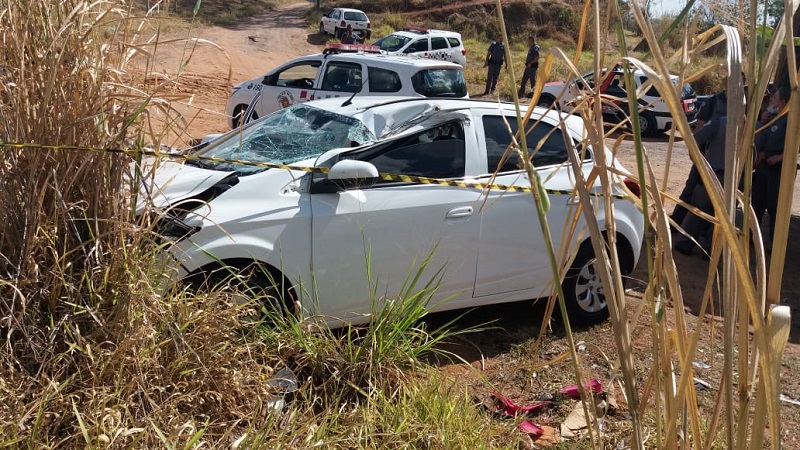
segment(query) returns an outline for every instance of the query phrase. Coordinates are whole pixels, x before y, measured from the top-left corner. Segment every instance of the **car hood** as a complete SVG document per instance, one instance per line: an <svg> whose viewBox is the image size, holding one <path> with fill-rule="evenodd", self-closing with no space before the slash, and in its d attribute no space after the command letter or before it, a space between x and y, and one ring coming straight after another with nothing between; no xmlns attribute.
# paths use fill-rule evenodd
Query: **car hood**
<svg viewBox="0 0 800 450"><path fill-rule="evenodd" d="M165 209L192 198L205 198L206 202L216 195L207 195L211 191L224 191L238 183L238 178L234 172L210 170L182 163L167 161L156 165L152 163L146 165L141 186L142 197L137 206L137 211L143 209L145 205L159 209Z"/></svg>

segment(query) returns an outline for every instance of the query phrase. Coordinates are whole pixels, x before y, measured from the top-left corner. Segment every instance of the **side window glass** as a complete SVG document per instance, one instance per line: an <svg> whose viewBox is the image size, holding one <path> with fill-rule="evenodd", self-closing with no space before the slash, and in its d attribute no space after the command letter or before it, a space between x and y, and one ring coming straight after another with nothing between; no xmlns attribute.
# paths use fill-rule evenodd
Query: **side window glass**
<svg viewBox="0 0 800 450"><path fill-rule="evenodd" d="M362 74L360 64L341 62L329 62L326 67L324 77L322 82L321 89L326 91L345 92L360 92L362 88Z"/></svg>
<svg viewBox="0 0 800 450"><path fill-rule="evenodd" d="M313 87L321 63L317 61L297 64L287 68L277 74L275 86L302 88L308 89Z"/></svg>
<svg viewBox="0 0 800 450"><path fill-rule="evenodd" d="M405 51L405 53L424 52L429 50L428 45L428 38L421 38L416 41L412 42L412 43Z"/></svg>
<svg viewBox="0 0 800 450"><path fill-rule="evenodd" d="M333 10L330 16L332 18L338 20L340 17L340 11L338 10Z"/></svg>
<svg viewBox="0 0 800 450"><path fill-rule="evenodd" d="M511 142L511 136L505 123L501 116L483 116L483 122L487 155L488 171L492 173L499 168L499 172L504 172L521 170L517 153L508 149ZM536 168L540 167L564 163L568 160L567 151L561 129L541 122L534 127L532 121L530 121L526 139L529 154L533 154L533 163ZM508 116L507 120L512 134L517 132L516 118ZM542 140L540 149L536 150Z"/></svg>
<svg viewBox="0 0 800 450"><path fill-rule="evenodd" d="M655 85L652 85L647 91L644 95L655 97L660 97L660 93L658 91L655 87ZM640 86L644 85L648 80L647 77L641 76L639 78Z"/></svg>
<svg viewBox="0 0 800 450"><path fill-rule="evenodd" d="M397 175L407 175L431 178L462 178L465 173L465 146L463 126L457 122L451 122L412 136L397 140L377 149L370 149L367 154L357 155L358 159L370 162L382 173L387 173ZM384 183L389 181L380 181Z"/></svg>
<svg viewBox="0 0 800 450"><path fill-rule="evenodd" d="M461 42L456 38L451 38L453 37L447 39L447 40L451 48L457 48L461 46Z"/></svg>
<svg viewBox="0 0 800 450"><path fill-rule="evenodd" d="M386 93L397 92L401 90L402 84L399 75L395 72L390 70L372 67L368 67L368 75L369 91L372 93Z"/></svg>
<svg viewBox="0 0 800 450"><path fill-rule="evenodd" d="M431 39L431 49L434 50L446 49L448 48L446 39L445 38L439 37L435 37Z"/></svg>

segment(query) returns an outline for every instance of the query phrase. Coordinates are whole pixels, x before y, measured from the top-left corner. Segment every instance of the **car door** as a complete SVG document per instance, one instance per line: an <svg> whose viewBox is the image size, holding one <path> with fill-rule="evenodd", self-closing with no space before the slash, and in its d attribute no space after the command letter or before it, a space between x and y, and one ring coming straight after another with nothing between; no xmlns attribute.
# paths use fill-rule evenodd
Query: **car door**
<svg viewBox="0 0 800 450"><path fill-rule="evenodd" d="M322 59L313 58L289 63L264 78L264 82L266 85L261 94L256 112L258 117L262 117L273 112L291 105L308 101L314 98L316 82L319 70L323 63Z"/></svg>
<svg viewBox="0 0 800 450"><path fill-rule="evenodd" d="M403 51L404 54L410 55L418 57L427 57L427 54L430 50L429 38L426 36L422 36L411 42Z"/></svg>
<svg viewBox="0 0 800 450"><path fill-rule="evenodd" d="M319 302L315 311L340 319L358 320L359 315L368 314L388 299L396 298L430 254L431 259L416 288L418 290L437 275L442 275L436 298L454 297L448 301L458 302L471 299L478 248L477 240L480 222L476 212L480 204L481 190L403 181L399 179L382 180L367 188L352 188L332 193L313 193L312 198L312 254L314 281L312 288ZM465 134L474 136L472 125L459 122L450 123L454 128L446 136L437 129L379 144L345 157L370 162L382 173L460 179L464 177L467 154ZM374 290L378 298L374 306L370 295Z"/></svg>
<svg viewBox="0 0 800 450"><path fill-rule="evenodd" d="M316 87L314 98L319 99L337 97L349 97L356 93L362 92L363 95L367 95L367 90L364 84L364 66L359 63L343 61L337 61L328 59L322 71L319 83Z"/></svg>
<svg viewBox="0 0 800 450"><path fill-rule="evenodd" d="M447 40L443 37L430 37L430 43L431 49L428 57L431 59L454 62L451 54L451 50L448 45Z"/></svg>
<svg viewBox="0 0 800 450"><path fill-rule="evenodd" d="M532 193L506 190L491 190L480 214L481 225L479 243L475 292L475 297L505 294L520 291L527 292L522 298L536 298L550 294L554 285L545 243ZM508 126L514 134L517 129L515 116L483 115L480 125L485 144L488 172L499 168L494 184L530 187L530 181L527 174L519 168L517 155L513 152L505 153L511 141ZM568 191L571 183L566 173L572 169L559 165L567 160L567 151L561 129L540 121L534 128L532 118L526 141L530 153L534 154L533 161L546 185ZM557 257L565 257L569 252L559 248L565 228L575 213L576 198L571 195L549 193L550 209L546 215ZM547 180L556 170L558 174ZM535 150L542 140L540 150Z"/></svg>
<svg viewBox="0 0 800 450"><path fill-rule="evenodd" d="M338 25L341 11L337 9L333 9L327 13L322 19L323 25L326 33L334 34L335 30Z"/></svg>

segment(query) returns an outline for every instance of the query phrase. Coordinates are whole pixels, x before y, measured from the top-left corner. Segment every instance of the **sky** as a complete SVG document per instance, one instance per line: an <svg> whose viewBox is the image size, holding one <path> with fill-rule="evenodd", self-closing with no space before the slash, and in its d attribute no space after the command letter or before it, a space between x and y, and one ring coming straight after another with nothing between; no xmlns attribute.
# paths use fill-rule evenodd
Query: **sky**
<svg viewBox="0 0 800 450"><path fill-rule="evenodd" d="M653 0L653 8L651 12L656 16L663 14L677 14L687 4L686 0ZM699 3L696 0L695 4Z"/></svg>

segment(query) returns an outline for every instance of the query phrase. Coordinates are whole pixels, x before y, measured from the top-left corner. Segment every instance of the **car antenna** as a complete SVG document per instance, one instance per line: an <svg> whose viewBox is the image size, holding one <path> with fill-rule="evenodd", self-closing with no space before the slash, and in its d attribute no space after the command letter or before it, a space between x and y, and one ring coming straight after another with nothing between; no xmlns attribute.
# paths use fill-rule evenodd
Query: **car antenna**
<svg viewBox="0 0 800 450"><path fill-rule="evenodd" d="M363 80L360 91L353 92L353 93L346 101L341 104L341 107L350 106L348 105L352 104L352 100L355 96L357 93L361 91L368 80L368 77Z"/></svg>

